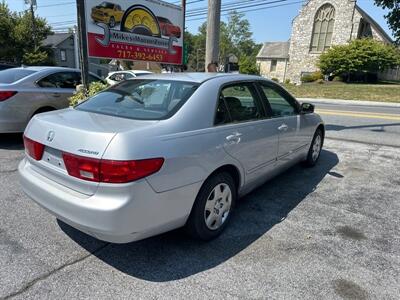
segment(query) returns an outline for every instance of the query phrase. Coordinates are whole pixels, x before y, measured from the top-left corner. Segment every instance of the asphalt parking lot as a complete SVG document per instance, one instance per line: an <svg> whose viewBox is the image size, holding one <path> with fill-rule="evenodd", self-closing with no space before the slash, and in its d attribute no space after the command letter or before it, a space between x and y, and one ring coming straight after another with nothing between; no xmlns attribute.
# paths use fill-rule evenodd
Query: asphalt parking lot
<svg viewBox="0 0 400 300"><path fill-rule="evenodd" d="M17 165L24 155L19 135L0 135L0 299L63 299L86 298L107 299L111 297L139 299L203 299L207 298L276 299L399 299L400 290L400 148L372 143L362 143L328 138L317 167L309 169L296 166L243 198L238 205L230 225L220 238L207 243L190 240L179 230L142 241L123 245L104 243L88 236L57 220L26 197L19 187Z"/></svg>

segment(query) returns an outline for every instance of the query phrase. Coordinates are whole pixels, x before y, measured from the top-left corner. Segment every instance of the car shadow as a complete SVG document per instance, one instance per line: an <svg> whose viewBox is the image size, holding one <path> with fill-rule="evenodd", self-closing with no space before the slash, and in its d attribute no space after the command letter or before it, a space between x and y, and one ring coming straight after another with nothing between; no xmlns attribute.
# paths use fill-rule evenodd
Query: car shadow
<svg viewBox="0 0 400 300"><path fill-rule="evenodd" d="M97 240L77 230L58 220L60 228L74 241L92 253L104 262L128 275L154 282L163 282L181 279L189 276L215 267L239 253L266 233L275 225L283 221L288 214L315 189L321 181L339 162L337 155L331 151L322 150L319 163L313 168L304 168L298 165L275 178L241 199L237 205L229 225L221 236L209 242L204 242L191 239L184 234L182 230L177 230L141 241L124 244L107 244ZM337 178L340 174L333 172ZM97 247L98 251L92 251Z"/></svg>
<svg viewBox="0 0 400 300"><path fill-rule="evenodd" d="M20 150L24 149L23 140L23 134L21 133L3 133L1 134L0 135L0 149L9 150Z"/></svg>
<svg viewBox="0 0 400 300"><path fill-rule="evenodd" d="M383 132L385 131L385 127L396 126L400 126L400 123L391 123L389 124L372 124L366 125L346 126L341 125L327 124L326 127L326 131L339 131L353 129L376 128L377 129L371 129L371 131L379 132Z"/></svg>

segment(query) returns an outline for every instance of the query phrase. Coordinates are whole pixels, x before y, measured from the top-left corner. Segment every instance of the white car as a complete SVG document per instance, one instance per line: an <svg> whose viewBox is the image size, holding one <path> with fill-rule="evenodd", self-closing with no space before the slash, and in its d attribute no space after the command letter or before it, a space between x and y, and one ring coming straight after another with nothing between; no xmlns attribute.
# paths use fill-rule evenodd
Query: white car
<svg viewBox="0 0 400 300"><path fill-rule="evenodd" d="M106 78L105 80L106 80L108 84L113 85L121 81L134 78L140 76L152 74L152 72L140 70L123 70L125 71L120 71L110 72Z"/></svg>

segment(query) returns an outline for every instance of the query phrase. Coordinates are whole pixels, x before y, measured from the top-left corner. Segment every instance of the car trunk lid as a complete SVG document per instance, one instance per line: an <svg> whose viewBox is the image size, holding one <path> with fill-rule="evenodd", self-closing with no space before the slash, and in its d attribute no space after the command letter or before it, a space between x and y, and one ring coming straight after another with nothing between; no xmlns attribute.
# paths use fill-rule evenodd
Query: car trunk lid
<svg viewBox="0 0 400 300"><path fill-rule="evenodd" d="M30 139L44 145L43 157L39 161L29 158L35 171L52 180L62 185L87 195L93 195L96 191L99 184L98 182L87 181L70 176L67 171L63 157L63 152L90 158L101 159L109 144L117 133L133 130L149 126L157 121L140 121L81 111L70 108L68 109L37 115L29 124L25 132L25 136Z"/></svg>

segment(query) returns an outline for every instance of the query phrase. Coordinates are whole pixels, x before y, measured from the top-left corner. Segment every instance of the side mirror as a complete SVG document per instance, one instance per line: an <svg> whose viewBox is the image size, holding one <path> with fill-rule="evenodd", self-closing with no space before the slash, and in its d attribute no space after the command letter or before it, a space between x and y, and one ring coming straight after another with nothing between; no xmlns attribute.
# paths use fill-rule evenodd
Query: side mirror
<svg viewBox="0 0 400 300"><path fill-rule="evenodd" d="M304 114L314 113L315 106L313 104L309 103L302 103L301 106L301 113Z"/></svg>

